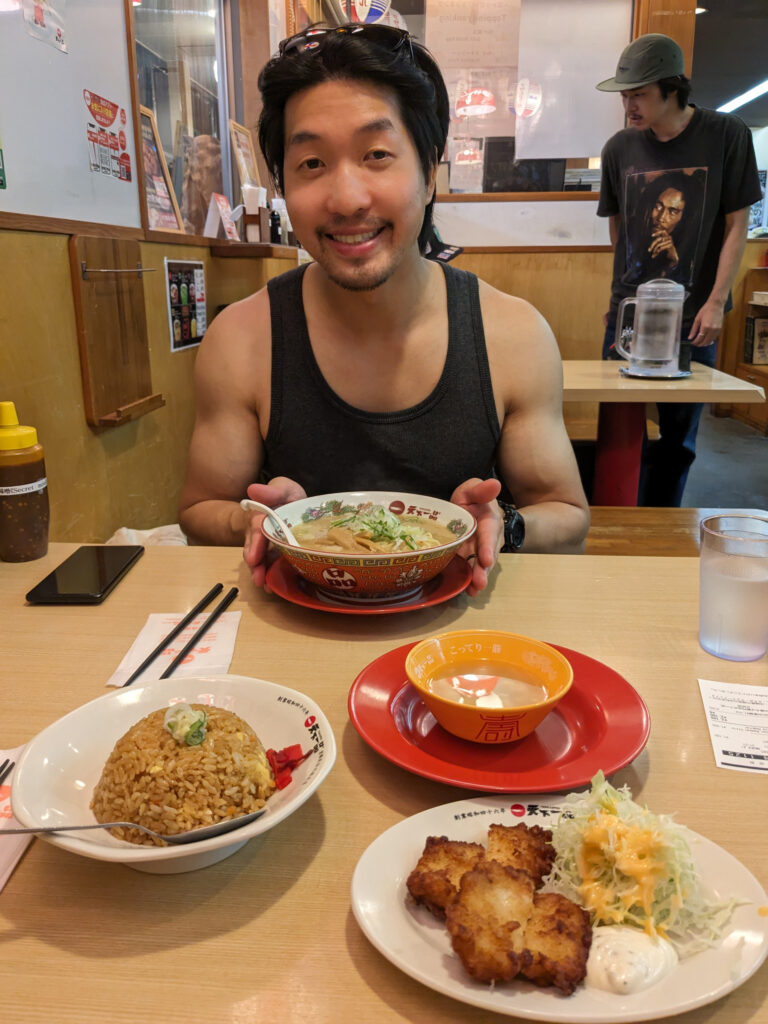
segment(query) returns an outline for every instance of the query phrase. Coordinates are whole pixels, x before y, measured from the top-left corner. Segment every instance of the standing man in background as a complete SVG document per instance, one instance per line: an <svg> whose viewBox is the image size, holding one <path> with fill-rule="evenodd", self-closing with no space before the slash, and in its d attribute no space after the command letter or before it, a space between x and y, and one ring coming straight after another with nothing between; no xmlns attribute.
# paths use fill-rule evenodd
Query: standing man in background
<svg viewBox="0 0 768 1024"><path fill-rule="evenodd" d="M638 284L661 276L676 280L687 289L681 340L690 344L692 360L715 366L716 346L725 313L732 307L730 291L739 267L746 240L749 207L762 196L750 130L738 117L701 108L687 102L692 83L684 75L684 55L676 42L663 34L646 34L627 45L619 59L615 77L597 84L599 91L620 92L629 125L606 142L602 155L602 177L597 216L609 217L610 238L614 251L613 281L602 358L612 358L617 311L621 299L634 295ZM680 506L690 466L694 462L696 436L703 406L695 403L665 403L659 405L660 440L644 460L638 504L653 506ZM652 191L655 181L664 177L668 183L655 199L648 231L640 222L643 215L634 198ZM678 247L684 223L687 240L684 259ZM674 172L674 181L664 172Z"/></svg>

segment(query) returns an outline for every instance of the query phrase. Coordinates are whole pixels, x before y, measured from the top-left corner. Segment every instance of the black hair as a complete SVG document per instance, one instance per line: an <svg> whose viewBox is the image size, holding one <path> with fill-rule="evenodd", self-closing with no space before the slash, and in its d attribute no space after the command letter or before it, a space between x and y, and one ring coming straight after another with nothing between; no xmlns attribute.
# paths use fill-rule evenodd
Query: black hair
<svg viewBox="0 0 768 1024"><path fill-rule="evenodd" d="M660 89L662 98L666 99L671 92L676 92L678 105L680 109L685 109L688 103L688 98L692 89L692 85L689 79L683 75L679 75L662 79L657 82Z"/></svg>
<svg viewBox="0 0 768 1024"><path fill-rule="evenodd" d="M262 99L262 109L258 126L259 144L274 184L282 194L284 185L285 107L289 99L300 91L331 80L363 80L394 92L403 122L416 149L425 183L443 155L449 126L449 101L444 81L437 64L426 49L408 36L393 29L391 38L397 43L393 48L384 44L388 37L380 32L367 34L364 26L350 24L348 32L330 28L324 34L310 35L313 46L305 50L300 46L290 46L290 40L282 42L280 53L269 60L260 73L258 83ZM434 196L426 206L418 241L420 252L424 253L431 232ZM301 39L310 29L290 39Z"/></svg>

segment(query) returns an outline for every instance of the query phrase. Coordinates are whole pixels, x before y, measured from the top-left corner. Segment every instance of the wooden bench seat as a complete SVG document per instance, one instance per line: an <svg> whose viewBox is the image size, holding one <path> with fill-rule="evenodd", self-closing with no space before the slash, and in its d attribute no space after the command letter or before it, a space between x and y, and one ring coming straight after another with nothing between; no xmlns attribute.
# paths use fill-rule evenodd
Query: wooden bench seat
<svg viewBox="0 0 768 1024"><path fill-rule="evenodd" d="M699 551L699 522L708 516L731 512L768 516L768 511L755 509L674 508L591 506L591 524L586 541L586 554L666 556L697 556Z"/></svg>

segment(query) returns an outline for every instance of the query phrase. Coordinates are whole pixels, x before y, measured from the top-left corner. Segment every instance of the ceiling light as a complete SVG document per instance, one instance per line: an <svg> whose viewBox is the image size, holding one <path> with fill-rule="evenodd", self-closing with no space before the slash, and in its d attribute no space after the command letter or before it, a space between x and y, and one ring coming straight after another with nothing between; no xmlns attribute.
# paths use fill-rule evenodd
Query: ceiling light
<svg viewBox="0 0 768 1024"><path fill-rule="evenodd" d="M707 13L708 9L704 7L696 7L694 13L698 15L699 14Z"/></svg>
<svg viewBox="0 0 768 1024"><path fill-rule="evenodd" d="M717 108L718 111L728 113L737 109L768 92L768 79L753 88L722 105Z"/></svg>

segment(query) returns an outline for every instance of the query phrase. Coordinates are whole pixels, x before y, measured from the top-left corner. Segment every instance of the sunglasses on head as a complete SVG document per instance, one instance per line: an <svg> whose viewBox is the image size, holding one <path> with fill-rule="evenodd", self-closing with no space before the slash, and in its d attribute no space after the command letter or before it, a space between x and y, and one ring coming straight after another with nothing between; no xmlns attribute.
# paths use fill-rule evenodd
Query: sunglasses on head
<svg viewBox="0 0 768 1024"><path fill-rule="evenodd" d="M386 49L393 53L398 53L407 42L411 60L415 63L411 37L408 31L391 26L374 24L372 25L360 24L325 28L324 27L312 28L281 41L279 45L278 56L282 58L292 53L300 54L317 52L321 47L324 38L330 35L348 35L353 37L358 36Z"/></svg>

